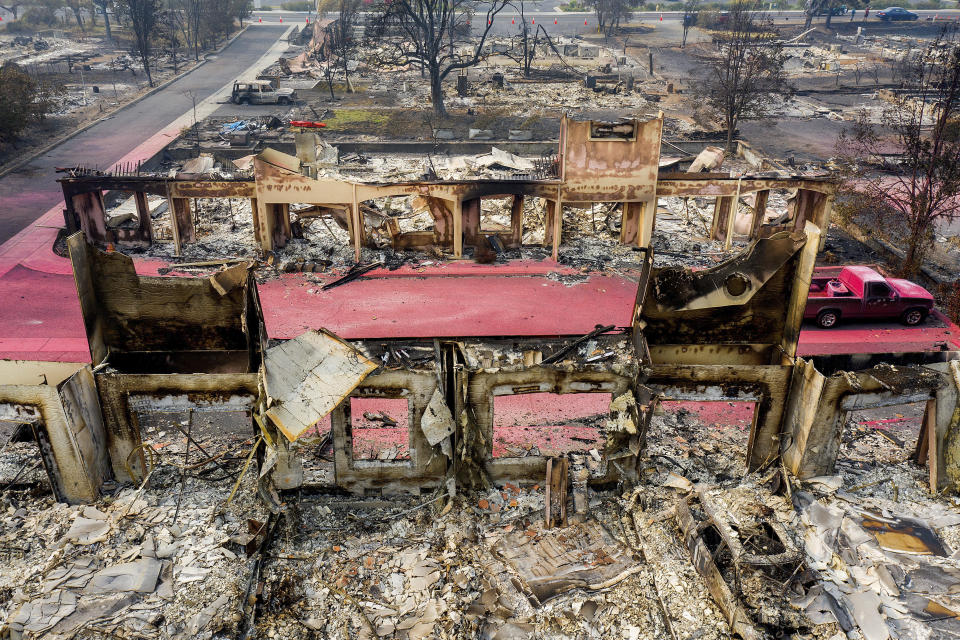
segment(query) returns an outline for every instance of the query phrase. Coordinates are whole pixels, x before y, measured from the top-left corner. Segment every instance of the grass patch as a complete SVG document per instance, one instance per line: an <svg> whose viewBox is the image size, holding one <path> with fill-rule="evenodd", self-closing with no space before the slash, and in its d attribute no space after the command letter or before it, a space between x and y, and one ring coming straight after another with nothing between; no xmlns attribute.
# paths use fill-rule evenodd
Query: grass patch
<svg viewBox="0 0 960 640"><path fill-rule="evenodd" d="M323 120L327 125L327 129L335 131L343 131L359 129L380 131L390 118L390 114L386 112L363 109L337 109L332 117L328 117Z"/></svg>

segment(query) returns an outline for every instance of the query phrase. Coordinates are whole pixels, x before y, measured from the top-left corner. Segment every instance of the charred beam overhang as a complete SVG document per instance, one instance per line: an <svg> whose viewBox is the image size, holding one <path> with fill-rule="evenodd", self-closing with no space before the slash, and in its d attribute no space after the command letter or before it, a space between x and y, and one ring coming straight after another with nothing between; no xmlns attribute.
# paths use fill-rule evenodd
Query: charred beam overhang
<svg viewBox="0 0 960 640"><path fill-rule="evenodd" d="M752 192L773 189L783 189L790 190L799 189L831 194L836 191L836 181L827 179L807 178L749 178L731 178L727 173L687 173L659 172L656 195L660 197L679 196L677 197L700 196L708 197L744 195Z"/></svg>
<svg viewBox="0 0 960 640"><path fill-rule="evenodd" d="M682 311L741 305L747 304L765 283L787 263L806 242L806 236L802 231L777 233L769 238L758 240L743 253L718 266L699 271L681 267L669 267L662 269L654 276L652 284L653 299L661 311Z"/></svg>

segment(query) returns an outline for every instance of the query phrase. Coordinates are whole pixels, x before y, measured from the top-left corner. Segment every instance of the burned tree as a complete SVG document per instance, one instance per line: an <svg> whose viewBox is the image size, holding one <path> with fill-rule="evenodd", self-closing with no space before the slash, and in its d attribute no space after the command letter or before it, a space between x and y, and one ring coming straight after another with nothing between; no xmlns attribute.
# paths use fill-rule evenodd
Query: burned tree
<svg viewBox="0 0 960 640"><path fill-rule="evenodd" d="M432 106L435 116L446 116L442 83L452 72L474 66L480 62L484 44L497 14L506 6L507 0L492 0L485 4L486 12L479 41L463 42L461 46L468 51L461 51L449 33L470 32L469 10L472 6L471 0L394 0L380 5L373 29L373 36L388 46L389 52L379 57L379 63L393 65L411 65L423 69L429 76Z"/></svg>
<svg viewBox="0 0 960 640"><path fill-rule="evenodd" d="M960 48L956 26L948 26L929 47L912 54L903 63L911 70L903 75L906 86L894 94L879 123L872 122L864 110L849 131L842 132L837 144L841 156L852 169L849 184L855 202L866 203L882 219L885 227L904 234L905 250L900 269L902 275L912 277L919 271L933 242L937 225L960 218ZM888 157L893 149L895 155L880 172L864 165L864 159Z"/></svg>
<svg viewBox="0 0 960 640"><path fill-rule="evenodd" d="M83 0L65 0L65 4L66 8L69 8L73 15L77 25L84 34L86 30L86 28L83 17L84 10L87 9L86 2Z"/></svg>
<svg viewBox="0 0 960 640"><path fill-rule="evenodd" d="M806 0L804 7L805 21L804 28L807 29L811 27L813 19L825 9L828 11L828 16L831 4L831 0Z"/></svg>
<svg viewBox="0 0 960 640"><path fill-rule="evenodd" d="M630 6L627 0L593 0L592 4L596 15L598 26L598 30L608 37L612 35L620 26L621 21L629 15L630 11Z"/></svg>
<svg viewBox="0 0 960 640"><path fill-rule="evenodd" d="M701 0L685 0L683 7L683 16L682 20L683 30L681 48L685 47L687 40L689 29L697 23L701 2Z"/></svg>
<svg viewBox="0 0 960 640"><path fill-rule="evenodd" d="M24 1L18 0L13 1L9 1L4 4L0 4L0 9L7 11L13 15L14 20L17 20L20 8L26 5Z"/></svg>
<svg viewBox="0 0 960 640"><path fill-rule="evenodd" d="M107 39L112 41L112 36L109 10L110 4L110 0L92 0L93 4L94 16L97 9L103 12L105 31Z"/></svg>
<svg viewBox="0 0 960 640"><path fill-rule="evenodd" d="M333 84L333 79L338 66L343 70L346 90L352 92L353 88L349 78L349 61L355 50L357 44L355 33L358 22L360 6L360 0L326 0L321 2L318 9L320 13L335 12L337 17L326 30L326 36L321 47L313 54L325 62L324 73L330 95L331 100L335 99Z"/></svg>
<svg viewBox="0 0 960 640"><path fill-rule="evenodd" d="M736 128L742 120L763 119L772 107L792 91L784 71L785 54L782 46L774 40L770 31L764 27L770 22L762 12L762 3L756 0L749 0L731 5L726 30L718 37L719 55L708 65L702 78L693 86L707 115L725 126L727 131L726 150L731 152Z"/></svg>
<svg viewBox="0 0 960 640"><path fill-rule="evenodd" d="M541 33L548 40L546 32L542 25L535 26L528 21L525 14L525 0L521 0L509 4L518 11L521 23L519 35L515 39L515 46L505 55L518 62L525 78L529 77L533 61L536 56L537 48L540 42Z"/></svg>
<svg viewBox="0 0 960 640"><path fill-rule="evenodd" d="M125 0L130 20L134 38L132 48L133 54L139 57L148 80L148 84L152 87L153 83L150 67L150 59L152 52L152 44L154 33L157 27L159 4L159 0Z"/></svg>
<svg viewBox="0 0 960 640"><path fill-rule="evenodd" d="M179 69L177 53L180 45L179 34L182 29L182 14L178 11L171 9L167 9L160 12L158 21L157 34L158 38L165 44L171 56L174 74L178 73Z"/></svg>

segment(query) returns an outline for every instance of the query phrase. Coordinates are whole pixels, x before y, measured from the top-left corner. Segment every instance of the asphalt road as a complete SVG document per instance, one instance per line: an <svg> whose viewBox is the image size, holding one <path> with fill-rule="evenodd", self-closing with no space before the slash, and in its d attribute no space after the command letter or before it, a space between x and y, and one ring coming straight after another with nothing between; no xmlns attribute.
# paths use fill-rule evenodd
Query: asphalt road
<svg viewBox="0 0 960 640"><path fill-rule="evenodd" d="M207 62L163 89L90 128L0 179L0 242L4 242L62 201L62 193L57 182L55 168L82 165L87 167L108 168L143 142L193 107L189 92L200 102L234 79L262 56L282 35L287 25L251 27L219 54L209 56Z"/></svg>
<svg viewBox="0 0 960 640"><path fill-rule="evenodd" d="M557 8L561 3L556 0L540 0L535 2L527 1L524 5L524 19L544 26L548 33L571 36L596 32L597 24L595 12L562 12ZM252 19L267 24L304 24L308 18L312 22L315 18L315 12L299 12L280 10L255 10ZM684 14L677 1L667 0L660 5L660 11L633 12L631 21L649 23L664 22L679 22ZM519 12L509 5L498 13L493 22L491 30L492 35L515 35L519 30ZM960 19L960 10L915 10L922 21L936 18L940 21ZM765 12L776 22L801 23L805 18L804 12L798 10L778 11ZM474 34L479 35L485 26L483 14L479 8L475 14L476 23L472 25ZM868 22L879 22L873 14L886 7L873 7ZM863 22L863 9L856 11L854 22ZM832 21L850 21L850 15L834 16ZM823 24L827 16L819 16L814 19L814 24Z"/></svg>

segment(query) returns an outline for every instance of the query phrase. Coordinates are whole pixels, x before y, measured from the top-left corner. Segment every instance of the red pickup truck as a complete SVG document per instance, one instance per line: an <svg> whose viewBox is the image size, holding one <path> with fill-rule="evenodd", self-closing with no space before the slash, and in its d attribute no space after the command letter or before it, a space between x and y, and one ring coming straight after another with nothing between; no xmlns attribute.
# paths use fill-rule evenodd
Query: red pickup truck
<svg viewBox="0 0 960 640"><path fill-rule="evenodd" d="M896 318L908 326L918 325L927 317L934 304L934 297L921 286L904 279L886 278L872 268L864 266L847 266L839 269L835 267L823 267L815 269L804 315L804 319L813 319L822 328L833 328L840 319L887 319Z"/></svg>

